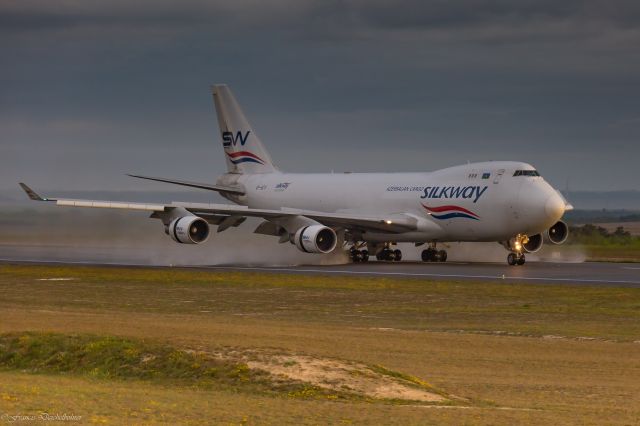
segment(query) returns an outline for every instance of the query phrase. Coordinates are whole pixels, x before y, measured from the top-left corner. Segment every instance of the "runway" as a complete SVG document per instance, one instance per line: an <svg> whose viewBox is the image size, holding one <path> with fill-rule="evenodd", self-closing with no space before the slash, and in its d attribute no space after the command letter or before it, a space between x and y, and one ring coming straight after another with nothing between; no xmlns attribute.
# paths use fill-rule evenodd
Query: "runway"
<svg viewBox="0 0 640 426"><path fill-rule="evenodd" d="M500 282L520 282L558 284L574 284L607 286L640 287L640 263L575 263L529 262L522 266L509 266L504 263L472 263L458 262L436 263L408 262L371 262L355 264L333 265L272 266L239 264L209 265L171 265L143 262L134 256L126 259L121 251L117 259L108 257L103 253L93 250L93 256L85 256L67 251L65 256L50 256L51 251L19 250L14 246L12 251L4 250L0 251L0 263L36 264L97 265L166 268L177 268L218 271L240 271L266 273L312 274L354 276L371 276L393 278L406 278L489 281Z"/></svg>

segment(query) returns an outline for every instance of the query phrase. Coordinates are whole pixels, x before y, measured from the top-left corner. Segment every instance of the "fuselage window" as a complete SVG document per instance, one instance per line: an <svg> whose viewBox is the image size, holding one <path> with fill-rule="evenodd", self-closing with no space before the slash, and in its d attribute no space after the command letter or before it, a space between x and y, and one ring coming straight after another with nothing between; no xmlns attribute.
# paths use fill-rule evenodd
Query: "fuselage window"
<svg viewBox="0 0 640 426"><path fill-rule="evenodd" d="M513 176L523 176L538 177L541 175L535 170L516 170Z"/></svg>

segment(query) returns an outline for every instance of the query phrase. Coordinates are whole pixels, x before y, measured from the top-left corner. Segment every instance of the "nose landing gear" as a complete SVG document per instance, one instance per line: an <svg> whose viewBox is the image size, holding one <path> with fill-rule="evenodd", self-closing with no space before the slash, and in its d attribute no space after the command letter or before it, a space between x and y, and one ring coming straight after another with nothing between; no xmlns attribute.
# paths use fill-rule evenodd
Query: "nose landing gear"
<svg viewBox="0 0 640 426"><path fill-rule="evenodd" d="M520 266L525 264L524 245L529 241L529 237L526 235L519 234L509 242L508 249L512 251L507 258L507 263L511 266Z"/></svg>

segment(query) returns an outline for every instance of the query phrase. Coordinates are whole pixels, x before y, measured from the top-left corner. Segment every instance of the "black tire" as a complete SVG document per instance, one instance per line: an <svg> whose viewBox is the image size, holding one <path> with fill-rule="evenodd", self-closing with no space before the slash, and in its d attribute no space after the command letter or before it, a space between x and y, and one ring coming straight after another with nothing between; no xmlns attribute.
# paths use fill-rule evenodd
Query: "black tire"
<svg viewBox="0 0 640 426"><path fill-rule="evenodd" d="M376 255L376 259L380 260L381 261L385 261L389 260L389 250L385 249L381 249Z"/></svg>
<svg viewBox="0 0 640 426"><path fill-rule="evenodd" d="M369 260L369 255L368 250L362 250L361 253L361 261L364 262L368 262Z"/></svg>
<svg viewBox="0 0 640 426"><path fill-rule="evenodd" d="M402 259L402 252L398 249L397 249L393 251L394 256L394 260L397 261L401 261Z"/></svg>
<svg viewBox="0 0 640 426"><path fill-rule="evenodd" d="M430 249L424 249L421 254L421 258L423 262L429 262L432 260L431 251Z"/></svg>
<svg viewBox="0 0 640 426"><path fill-rule="evenodd" d="M517 261L517 265L521 266L525 264L526 259L524 254L521 254Z"/></svg>
<svg viewBox="0 0 640 426"><path fill-rule="evenodd" d="M447 258L447 252L444 250L440 250L438 253L439 261L442 262L446 262Z"/></svg>
<svg viewBox="0 0 640 426"><path fill-rule="evenodd" d="M516 257L515 253L509 253L508 257L507 258L507 263L511 266L515 266L517 263L517 255Z"/></svg>

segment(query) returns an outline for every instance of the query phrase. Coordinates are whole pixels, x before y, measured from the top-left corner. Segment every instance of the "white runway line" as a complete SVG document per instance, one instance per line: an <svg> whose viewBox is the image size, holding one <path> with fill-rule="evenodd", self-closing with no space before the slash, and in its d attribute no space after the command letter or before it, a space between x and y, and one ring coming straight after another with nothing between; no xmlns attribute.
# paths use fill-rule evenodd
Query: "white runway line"
<svg viewBox="0 0 640 426"><path fill-rule="evenodd" d="M170 265L158 265L140 264L134 263L112 262L81 261L72 261L52 260L30 259L12 259L0 258L0 262L15 263L26 263L49 264L87 265L104 266L120 266L151 267L170 267Z"/></svg>
<svg viewBox="0 0 640 426"><path fill-rule="evenodd" d="M213 266L207 266L206 269L218 269L229 270L287 272L304 272L334 274L369 275L392 276L427 277L438 278L462 278L485 279L496 280L494 279L538 281L569 282L594 283L631 284L640 284L640 281L620 280L612 280L573 278L532 277L481 275L448 274L426 273L390 272L368 271L357 271L335 270L323 269L289 268L255 267ZM195 266L193 268L203 268Z"/></svg>

